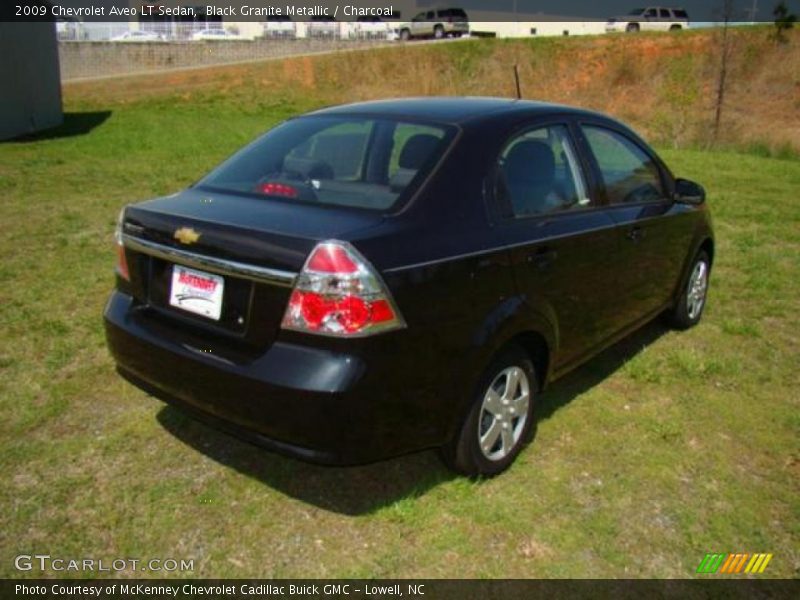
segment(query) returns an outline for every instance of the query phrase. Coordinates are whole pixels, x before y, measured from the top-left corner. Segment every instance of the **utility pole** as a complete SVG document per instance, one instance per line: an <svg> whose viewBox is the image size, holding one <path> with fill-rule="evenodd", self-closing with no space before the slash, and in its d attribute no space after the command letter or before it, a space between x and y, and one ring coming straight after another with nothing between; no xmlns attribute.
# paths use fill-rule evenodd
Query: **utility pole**
<svg viewBox="0 0 800 600"><path fill-rule="evenodd" d="M749 10L750 16L750 21L751 23L755 23L758 10L758 0L753 0L753 2L752 6Z"/></svg>

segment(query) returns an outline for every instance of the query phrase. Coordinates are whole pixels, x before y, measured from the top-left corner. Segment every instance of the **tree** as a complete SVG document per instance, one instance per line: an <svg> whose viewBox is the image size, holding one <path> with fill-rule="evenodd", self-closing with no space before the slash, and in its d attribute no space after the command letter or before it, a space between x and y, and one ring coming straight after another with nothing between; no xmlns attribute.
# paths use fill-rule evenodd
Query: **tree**
<svg viewBox="0 0 800 600"><path fill-rule="evenodd" d="M777 42L784 43L788 41L785 34L788 30L792 28L797 20L797 16L791 13L790 13L785 1L781 0L775 7L773 11L775 31L774 32L774 38Z"/></svg>

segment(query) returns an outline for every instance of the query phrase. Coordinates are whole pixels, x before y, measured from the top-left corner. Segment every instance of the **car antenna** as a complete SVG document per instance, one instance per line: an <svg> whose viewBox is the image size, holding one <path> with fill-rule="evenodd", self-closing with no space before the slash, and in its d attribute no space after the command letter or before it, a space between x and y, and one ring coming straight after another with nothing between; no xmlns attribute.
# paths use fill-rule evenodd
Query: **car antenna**
<svg viewBox="0 0 800 600"><path fill-rule="evenodd" d="M522 99L519 73L518 66L516 63L514 66L514 72L516 87L516 99Z"/></svg>

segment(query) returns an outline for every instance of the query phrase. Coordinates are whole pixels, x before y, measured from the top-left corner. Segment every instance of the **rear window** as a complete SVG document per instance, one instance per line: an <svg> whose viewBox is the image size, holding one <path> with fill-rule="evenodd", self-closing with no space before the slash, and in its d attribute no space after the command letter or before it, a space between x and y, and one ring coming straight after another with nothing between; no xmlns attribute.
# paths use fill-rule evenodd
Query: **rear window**
<svg viewBox="0 0 800 600"><path fill-rule="evenodd" d="M423 124L386 119L372 119L349 117L317 117L311 116L288 121L272 130L235 155L199 182L199 186L219 191L255 195L271 201L302 202L385 211L413 192L438 161L456 132L451 126Z"/></svg>

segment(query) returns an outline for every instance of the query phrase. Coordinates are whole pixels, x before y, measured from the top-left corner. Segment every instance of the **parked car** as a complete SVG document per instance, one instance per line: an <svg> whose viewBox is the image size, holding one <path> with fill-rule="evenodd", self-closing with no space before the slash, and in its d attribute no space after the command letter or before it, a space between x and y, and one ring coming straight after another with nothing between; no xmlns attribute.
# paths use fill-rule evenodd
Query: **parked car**
<svg viewBox="0 0 800 600"><path fill-rule="evenodd" d="M192 34L191 39L194 41L204 41L227 40L241 40L245 39L240 35L221 28L207 28L198 31Z"/></svg>
<svg viewBox="0 0 800 600"><path fill-rule="evenodd" d="M441 39L447 37L460 37L469 33L469 20L466 12L460 8L445 8L435 10L423 11L412 18L411 22L401 24L397 29L401 40L408 40L412 38L430 38Z"/></svg>
<svg viewBox="0 0 800 600"><path fill-rule="evenodd" d="M656 153L628 127L599 113L549 104L499 99L426 98L370 102L324 109L280 124L183 192L125 207L116 232L118 257L116 285L104 312L107 341L121 375L146 391L247 439L302 459L335 464L364 462L438 446L447 464L462 474L491 476L507 468L531 437L542 388L662 313L678 328L690 328L702 318L715 248L703 187L675 176Z"/></svg>
<svg viewBox="0 0 800 600"><path fill-rule="evenodd" d="M317 15L311 17L306 26L307 36L311 38L334 38L339 37L339 24L333 16L323 15Z"/></svg>
<svg viewBox="0 0 800 600"><path fill-rule="evenodd" d="M132 43L139 42L150 42L163 41L164 37L161 35L153 32L138 30L128 31L121 34L111 37L109 41L116 42L128 42Z"/></svg>
<svg viewBox="0 0 800 600"><path fill-rule="evenodd" d="M296 25L289 16L277 16L269 16L264 24L264 36L270 38L296 39Z"/></svg>
<svg viewBox="0 0 800 600"><path fill-rule="evenodd" d="M663 31L684 29L689 27L689 19L687 11L681 8L650 7L633 9L628 15L610 18L606 25L606 32L614 32Z"/></svg>

